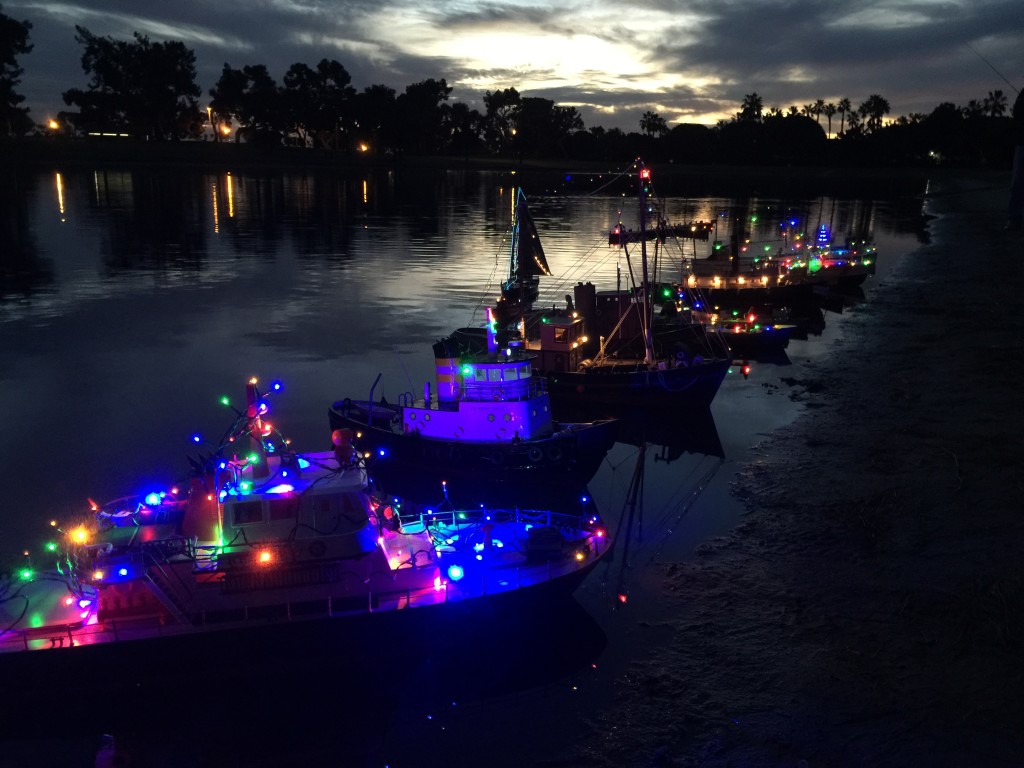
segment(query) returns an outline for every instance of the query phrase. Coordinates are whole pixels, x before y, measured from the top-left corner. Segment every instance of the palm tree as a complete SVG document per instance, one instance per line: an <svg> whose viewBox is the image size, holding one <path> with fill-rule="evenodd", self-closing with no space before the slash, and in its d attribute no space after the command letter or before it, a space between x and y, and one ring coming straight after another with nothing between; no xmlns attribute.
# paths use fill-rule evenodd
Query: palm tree
<svg viewBox="0 0 1024 768"><path fill-rule="evenodd" d="M814 111L814 103L804 104L800 111L801 115L809 117L813 117Z"/></svg>
<svg viewBox="0 0 1024 768"><path fill-rule="evenodd" d="M837 105L837 110L840 115L840 135L845 134L846 115L850 113L852 109L852 105L849 98L842 98Z"/></svg>
<svg viewBox="0 0 1024 768"><path fill-rule="evenodd" d="M745 96L741 106L741 110L737 117L740 120L748 120L757 122L761 122L763 109L763 99L755 92Z"/></svg>
<svg viewBox="0 0 1024 768"><path fill-rule="evenodd" d="M837 110L836 104L829 102L821 109L827 118L828 124L827 136L832 137L831 127L832 117L836 114Z"/></svg>
<svg viewBox="0 0 1024 768"><path fill-rule="evenodd" d="M882 127L882 117L890 112L890 106L888 101L878 94L873 94L857 109L866 122L865 126L870 133Z"/></svg>
<svg viewBox="0 0 1024 768"><path fill-rule="evenodd" d="M1007 98L1001 90L990 91L984 101L984 108L986 113L992 117L1001 117L1006 113L1007 107Z"/></svg>
<svg viewBox="0 0 1024 768"><path fill-rule="evenodd" d="M669 131L665 120L658 113L651 111L646 111L643 115L640 121L640 128L647 136L662 136Z"/></svg>
<svg viewBox="0 0 1024 768"><path fill-rule="evenodd" d="M817 99L813 106L813 112L816 122L820 123L820 117L823 111L824 111L825 103L823 99Z"/></svg>

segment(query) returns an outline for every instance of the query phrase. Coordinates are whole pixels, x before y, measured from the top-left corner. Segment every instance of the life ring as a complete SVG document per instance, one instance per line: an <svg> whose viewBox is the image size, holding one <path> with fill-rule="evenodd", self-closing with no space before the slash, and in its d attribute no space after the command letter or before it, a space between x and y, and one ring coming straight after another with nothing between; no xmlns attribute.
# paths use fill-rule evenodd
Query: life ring
<svg viewBox="0 0 1024 768"><path fill-rule="evenodd" d="M536 447L531 447L528 452L529 460L533 463L537 463L541 461L543 457L543 453L540 448Z"/></svg>
<svg viewBox="0 0 1024 768"><path fill-rule="evenodd" d="M547 449L547 456L551 461L556 463L561 461L563 456L562 449L557 446L552 446Z"/></svg>
<svg viewBox="0 0 1024 768"><path fill-rule="evenodd" d="M312 556L318 558L322 557L326 552L326 546L324 542L320 541L313 541L309 547L309 551Z"/></svg>

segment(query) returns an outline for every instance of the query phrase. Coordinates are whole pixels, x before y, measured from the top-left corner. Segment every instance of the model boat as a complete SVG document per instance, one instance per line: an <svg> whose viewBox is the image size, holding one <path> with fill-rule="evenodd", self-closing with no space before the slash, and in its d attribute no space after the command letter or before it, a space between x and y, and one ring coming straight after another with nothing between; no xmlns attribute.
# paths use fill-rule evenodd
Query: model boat
<svg viewBox="0 0 1024 768"><path fill-rule="evenodd" d="M266 423L267 400L250 381L246 407L210 456L192 462L195 471L183 485L95 505L82 519L54 525L63 535L46 549L52 568L24 569L6 581L0 606L0 652L120 643L315 620L337 620L400 612L438 611L451 604L571 592L609 549L604 526L588 501L579 501L573 509L427 506L380 495L369 482L365 463L348 442L335 436L333 450L299 454Z"/></svg>
<svg viewBox="0 0 1024 768"><path fill-rule="evenodd" d="M426 382L422 399L405 392L394 402L373 399L376 381L367 400L344 399L333 404L328 415L333 430L348 430L356 446L371 460L374 474L382 478L412 471L433 472L439 481L480 481L529 491L529 484L555 480L579 488L592 478L615 441L616 426L611 419L582 422L556 422L544 379L534 376L535 356L516 343L498 348L495 324L488 324L486 348L468 352L454 335L434 343L436 393Z"/></svg>

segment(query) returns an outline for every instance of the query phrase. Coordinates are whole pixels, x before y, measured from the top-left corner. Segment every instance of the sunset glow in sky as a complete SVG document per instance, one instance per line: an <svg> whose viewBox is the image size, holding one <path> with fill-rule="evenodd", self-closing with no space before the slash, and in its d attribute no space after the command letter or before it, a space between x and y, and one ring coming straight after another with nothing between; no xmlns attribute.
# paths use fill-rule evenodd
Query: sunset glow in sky
<svg viewBox="0 0 1024 768"><path fill-rule="evenodd" d="M91 0L87 1L6 0L2 11L18 21L31 21L33 52L18 59L25 71L20 88L37 124L65 108L61 92L88 85L73 27L80 24L96 35L130 40L135 31L157 40L179 40L195 51L202 106L226 62L233 67L264 63L279 85L289 65L335 58L350 72L355 89L383 83L401 93L407 85L430 78L444 78L454 89L451 98L484 112L483 93L514 87L524 96L538 96L578 109L587 128L598 126L636 131L644 111L655 110L671 125L681 122L712 124L737 112L746 93L759 93L766 109L849 98L855 108L874 93L885 97L893 108L889 117L927 112L946 101L962 106L1000 89L1012 105L1015 89L1024 86L1024 17L1019 0L789 0L783 3L760 0L660 0L612 5L602 0L535 2L512 0L411 2L407 0L178 0L160 3L143 0Z"/></svg>

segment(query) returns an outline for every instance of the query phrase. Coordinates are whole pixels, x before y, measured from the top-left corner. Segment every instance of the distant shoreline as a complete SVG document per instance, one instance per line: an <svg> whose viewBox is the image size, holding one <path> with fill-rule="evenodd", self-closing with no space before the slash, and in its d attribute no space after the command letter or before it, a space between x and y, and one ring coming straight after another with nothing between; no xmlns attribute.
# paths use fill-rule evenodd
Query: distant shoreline
<svg viewBox="0 0 1024 768"><path fill-rule="evenodd" d="M519 173L523 175L617 173L628 167L633 157L610 161L561 159L521 159L510 157L405 156L399 157L357 156L333 151L283 147L267 147L229 142L172 142L150 143L118 138L96 139L60 139L35 137L0 141L0 166L16 169L54 171L97 168L116 170L174 169L220 173L236 171L367 172L390 170L462 170ZM659 178L658 192L669 193L664 183L686 185L685 194L752 191L759 193L847 193L883 196L897 187L905 194L912 194L929 180L968 173L990 175L998 185L1010 171L965 169L951 167L873 166L844 167L813 165L734 165L726 163L691 165L649 158Z"/></svg>

